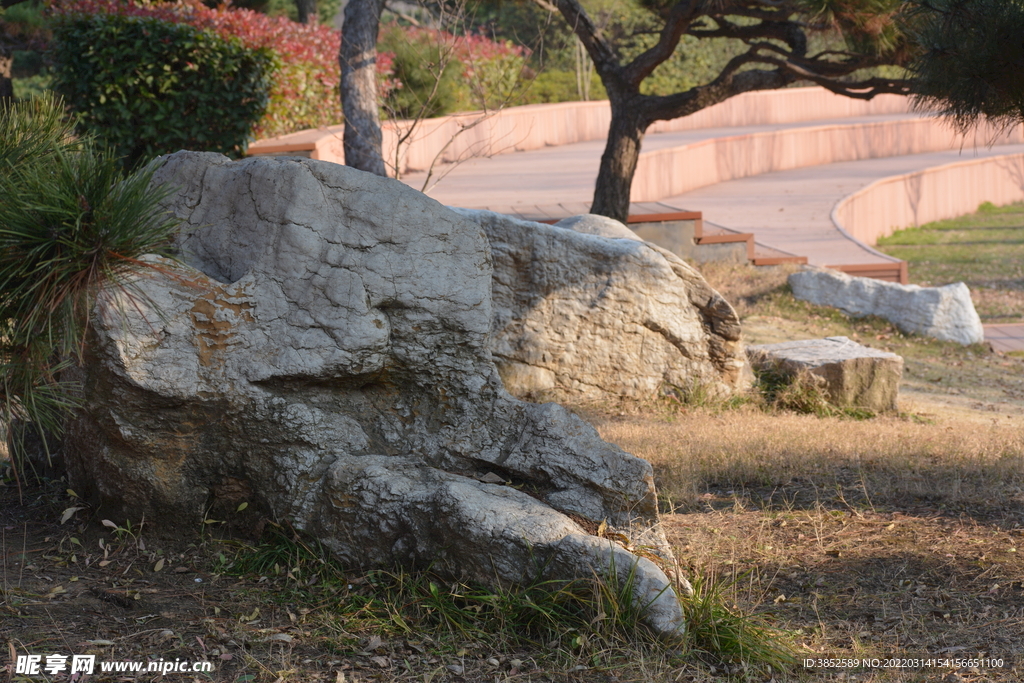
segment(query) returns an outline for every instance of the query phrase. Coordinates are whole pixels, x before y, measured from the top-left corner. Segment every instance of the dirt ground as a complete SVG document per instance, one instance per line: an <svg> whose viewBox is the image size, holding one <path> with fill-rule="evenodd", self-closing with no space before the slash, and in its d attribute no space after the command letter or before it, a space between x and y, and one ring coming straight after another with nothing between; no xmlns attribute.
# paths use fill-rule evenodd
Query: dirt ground
<svg viewBox="0 0 1024 683"><path fill-rule="evenodd" d="M1020 436L1024 433L1024 359L906 338L879 321L853 321L784 300L773 284L733 291L744 316L749 343L843 334L906 357L900 414L866 421L673 406L653 410L581 409L606 438L652 460L665 499L664 524L686 572L718 579L738 612L755 615L793 646L801 663L770 680L1007 682L1024 680L1024 479ZM219 540L215 524L194 539L162 539L146 529L112 527L59 484L20 492L12 485L0 487L0 647L0 681L327 681L338 683L369 681L711 681L722 672L700 665L644 670L644 663L616 668L582 665L554 670L537 652L508 651L476 640L448 649L434 647L430 634L378 635L369 626L326 618L343 598L288 570L236 578L219 571L238 543ZM13 671L17 655L96 655L94 674L27 675ZM211 672L101 672L102 663L212 661ZM369 591L365 576L351 575L347 592ZM887 443L898 444L899 463L885 465ZM303 600L292 600L295 585L303 585Z"/></svg>

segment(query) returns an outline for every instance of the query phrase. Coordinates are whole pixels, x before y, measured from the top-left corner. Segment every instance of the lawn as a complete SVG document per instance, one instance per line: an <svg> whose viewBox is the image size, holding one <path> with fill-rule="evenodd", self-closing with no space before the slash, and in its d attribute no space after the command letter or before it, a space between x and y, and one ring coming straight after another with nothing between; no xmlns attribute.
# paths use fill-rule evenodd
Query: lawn
<svg viewBox="0 0 1024 683"><path fill-rule="evenodd" d="M985 203L974 214L898 231L878 241L878 248L886 253L907 261L912 284L942 285L963 280L971 289L976 308L984 323L1024 322L1024 203L1000 207Z"/></svg>

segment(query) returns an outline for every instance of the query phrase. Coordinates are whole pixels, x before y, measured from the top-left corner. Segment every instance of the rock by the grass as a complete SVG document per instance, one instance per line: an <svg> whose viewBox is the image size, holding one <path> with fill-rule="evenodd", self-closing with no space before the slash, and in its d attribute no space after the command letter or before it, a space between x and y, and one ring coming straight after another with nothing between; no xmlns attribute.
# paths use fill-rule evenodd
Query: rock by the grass
<svg viewBox="0 0 1024 683"><path fill-rule="evenodd" d="M488 244L481 227L400 183L328 162L256 157L234 162L218 154L182 152L166 157L154 181L178 187L168 206L185 222L178 243L183 264L157 259L129 288L104 292L92 319L93 339L84 368L85 407L65 439L71 485L110 516L196 532L207 515L236 525L265 518L282 520L322 541L338 558L354 566L428 566L492 584L530 581L542 573L557 580L620 572L620 586L635 567L634 597L649 607L647 622L662 635L678 634L683 629L682 612L668 576L657 564L628 552L627 547L653 548L671 568L671 554L658 520L651 465L600 439L593 427L557 405L523 403L506 394L489 353L492 274ZM589 535L604 521L608 537Z"/></svg>
<svg viewBox="0 0 1024 683"><path fill-rule="evenodd" d="M841 408L860 408L875 412L888 412L897 410L898 390L903 368L903 359L899 355L863 346L843 336L827 338L748 346L748 358L758 373L768 370L793 378L809 375L813 378L817 378L830 403Z"/></svg>
<svg viewBox="0 0 1024 683"><path fill-rule="evenodd" d="M667 390L685 393L696 390L718 397L748 386L750 375L741 345L739 319L730 304L710 286L699 273L675 255L639 239L623 223L597 216L577 216L552 227L486 211L458 210L483 227L490 242L494 270L491 351L508 391L523 398L568 401L657 397Z"/></svg>
<svg viewBox="0 0 1024 683"><path fill-rule="evenodd" d="M877 316L888 320L904 333L921 335L965 345L983 342L984 331L966 285L962 282L940 287L921 287L917 285L905 285L868 278L851 276L834 270L815 268L791 274L788 281L795 297L814 304L835 307L854 317Z"/></svg>

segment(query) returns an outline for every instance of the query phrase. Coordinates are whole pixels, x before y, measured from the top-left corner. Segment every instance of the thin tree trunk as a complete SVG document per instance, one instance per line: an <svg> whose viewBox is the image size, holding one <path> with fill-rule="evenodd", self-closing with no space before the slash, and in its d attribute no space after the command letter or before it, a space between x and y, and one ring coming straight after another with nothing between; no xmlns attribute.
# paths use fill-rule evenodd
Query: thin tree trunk
<svg viewBox="0 0 1024 683"><path fill-rule="evenodd" d="M313 23L317 21L317 4L316 0L295 0L298 18L298 22L304 24Z"/></svg>
<svg viewBox="0 0 1024 683"><path fill-rule="evenodd" d="M612 218L625 223L629 212L631 186L638 160L643 136L647 126L641 116L640 103L632 99L617 102L612 99L612 118L605 150L602 156L591 209L592 213Z"/></svg>
<svg viewBox="0 0 1024 683"><path fill-rule="evenodd" d="M11 73L13 62L13 53L0 45L0 105L12 102L14 97L13 84L11 78Z"/></svg>
<svg viewBox="0 0 1024 683"><path fill-rule="evenodd" d="M376 68L376 47L380 17L384 4L384 0L349 0L345 8L340 56L341 76L341 97L345 123L343 142L346 165L382 176L387 175L382 153L382 137L378 109L378 98Z"/></svg>

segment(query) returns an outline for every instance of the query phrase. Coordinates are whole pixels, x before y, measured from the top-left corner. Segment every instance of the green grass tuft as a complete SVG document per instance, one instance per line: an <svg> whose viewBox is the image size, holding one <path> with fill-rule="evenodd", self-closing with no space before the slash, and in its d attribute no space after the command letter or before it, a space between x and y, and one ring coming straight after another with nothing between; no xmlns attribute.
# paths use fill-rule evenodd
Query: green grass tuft
<svg viewBox="0 0 1024 683"><path fill-rule="evenodd" d="M635 573L609 571L609 579L593 576L570 582L538 580L525 585L493 587L459 579L428 569L413 571L402 568L353 573L331 558L326 548L275 525L258 545L231 543L218 556L216 572L251 579L281 603L311 606L314 635L339 654L357 651L368 637L413 639L428 644L439 657L478 647L500 653L535 652L545 666L611 669L633 666L637 657L644 657L666 669L690 666L696 660L760 671L782 668L790 662L787 646L776 643L777 634L726 606L721 582L696 580L694 596L681 601L687 617L687 632L681 642L663 642L642 623L645 606L634 597Z"/></svg>
<svg viewBox="0 0 1024 683"><path fill-rule="evenodd" d="M727 594L734 588L736 581L713 575L695 577L692 582L693 594L682 601L688 627L688 647L698 656L715 665L722 666L731 672L741 673L746 677L762 680L773 671L785 671L796 664L796 655L782 634L768 627L752 616L739 614L734 608L730 609Z"/></svg>

